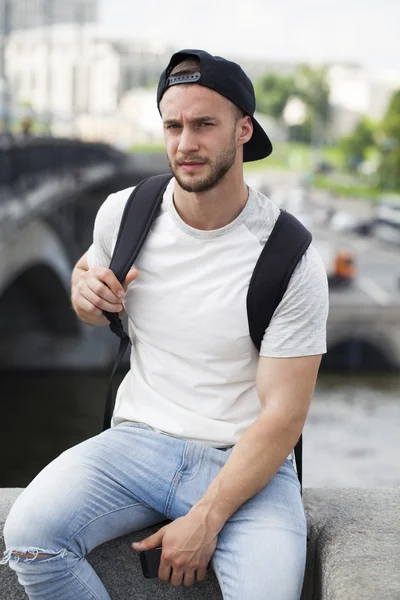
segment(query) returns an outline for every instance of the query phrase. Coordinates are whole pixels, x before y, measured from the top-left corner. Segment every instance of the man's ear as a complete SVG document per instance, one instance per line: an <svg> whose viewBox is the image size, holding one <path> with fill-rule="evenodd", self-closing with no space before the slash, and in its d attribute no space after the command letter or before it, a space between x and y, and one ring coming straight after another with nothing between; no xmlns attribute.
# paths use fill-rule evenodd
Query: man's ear
<svg viewBox="0 0 400 600"><path fill-rule="evenodd" d="M248 115L247 115L241 118L239 123L240 125L239 143L243 144L247 143L251 138L253 133L253 124L250 116Z"/></svg>

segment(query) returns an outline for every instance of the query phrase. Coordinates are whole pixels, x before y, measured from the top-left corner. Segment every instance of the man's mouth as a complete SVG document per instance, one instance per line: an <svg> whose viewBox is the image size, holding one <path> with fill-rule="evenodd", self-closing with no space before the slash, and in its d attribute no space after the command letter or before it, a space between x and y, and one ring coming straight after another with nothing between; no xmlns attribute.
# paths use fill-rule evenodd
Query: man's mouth
<svg viewBox="0 0 400 600"><path fill-rule="evenodd" d="M179 163L182 168L187 171L194 170L200 168L206 163L203 162L193 161L184 161Z"/></svg>

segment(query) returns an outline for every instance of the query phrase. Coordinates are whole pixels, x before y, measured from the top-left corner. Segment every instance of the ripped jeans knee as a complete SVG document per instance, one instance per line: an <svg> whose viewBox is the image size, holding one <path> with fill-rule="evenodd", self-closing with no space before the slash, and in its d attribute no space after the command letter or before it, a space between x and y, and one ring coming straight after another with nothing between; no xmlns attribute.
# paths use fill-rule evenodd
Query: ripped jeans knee
<svg viewBox="0 0 400 600"><path fill-rule="evenodd" d="M42 535L41 537L35 527L27 534L27 528L23 520L19 517L18 513L15 509L10 512L4 528L4 537L6 546L6 550L3 557L0 561L0 565L9 564L11 565L49 562L61 558L66 558L68 551L64 548L56 548L46 545L41 546L40 541L35 546L34 541L39 537L43 544Z"/></svg>
<svg viewBox="0 0 400 600"><path fill-rule="evenodd" d="M68 557L68 551L65 543L55 541L59 539L59 532L57 528L50 527L48 534L43 535L42 527L37 526L38 520L37 515L34 511L36 505L34 502L29 505L21 508L19 502L22 495L16 501L11 510L5 523L3 534L6 548L3 557L0 561L0 565L8 564L13 568L15 567L19 569L32 564L45 563Z"/></svg>
<svg viewBox="0 0 400 600"><path fill-rule="evenodd" d="M33 548L23 549L11 548L4 552L3 559L0 560L0 564L8 564L11 560L16 563L21 562L26 563L39 562L43 563L52 561L61 558L66 558L68 550L64 549L57 551L38 548Z"/></svg>

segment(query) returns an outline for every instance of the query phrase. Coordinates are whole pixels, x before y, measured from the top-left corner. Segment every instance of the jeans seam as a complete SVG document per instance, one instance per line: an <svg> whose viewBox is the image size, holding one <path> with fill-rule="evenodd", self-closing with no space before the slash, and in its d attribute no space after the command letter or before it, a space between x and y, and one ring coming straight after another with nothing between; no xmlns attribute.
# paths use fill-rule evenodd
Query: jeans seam
<svg viewBox="0 0 400 600"><path fill-rule="evenodd" d="M200 470L205 450L205 446L201 447L199 452L197 464L197 469L188 476L185 476L185 482L190 481L195 478L198 474Z"/></svg>
<svg viewBox="0 0 400 600"><path fill-rule="evenodd" d="M175 474L171 484L165 504L164 513L167 517L170 517L169 510L170 512L171 505L175 496L176 490L179 480L182 476L182 469L185 463L187 447L188 445L186 441L183 450L181 463Z"/></svg>
<svg viewBox="0 0 400 600"><path fill-rule="evenodd" d="M133 506L143 505L148 506L144 504L146 503L137 502L132 504L117 508L101 514L102 515L98 515L92 519L84 525L73 535L68 539L66 543L68 544L87 527L94 522L99 519L103 517L119 511L135 507ZM153 508L149 507L151 510L155 510Z"/></svg>
<svg viewBox="0 0 400 600"><path fill-rule="evenodd" d="M228 598L224 592L224 580L223 582L224 577L221 572L217 564L217 562L214 557L214 559L212 562L212 567L216 575L217 580L220 588L221 590L223 600L228 600Z"/></svg>
<svg viewBox="0 0 400 600"><path fill-rule="evenodd" d="M68 571L81 585L91 596L94 600L100 600L98 596L91 591L87 586L73 571L74 570L69 569Z"/></svg>

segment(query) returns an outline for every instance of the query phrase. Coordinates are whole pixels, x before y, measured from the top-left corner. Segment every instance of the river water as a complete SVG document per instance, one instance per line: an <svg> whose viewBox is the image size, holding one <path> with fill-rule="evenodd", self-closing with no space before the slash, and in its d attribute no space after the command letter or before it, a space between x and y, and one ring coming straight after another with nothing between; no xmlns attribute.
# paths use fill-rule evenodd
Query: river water
<svg viewBox="0 0 400 600"><path fill-rule="evenodd" d="M370 375L366 376L330 375L321 373L304 431L304 487L400 486L400 375ZM106 374L92 373L15 373L0 373L1 405L2 413L0 431L2 443L2 459L0 463L0 487L15 486L26 486L43 467L65 449L101 431L104 404L108 378Z"/></svg>

